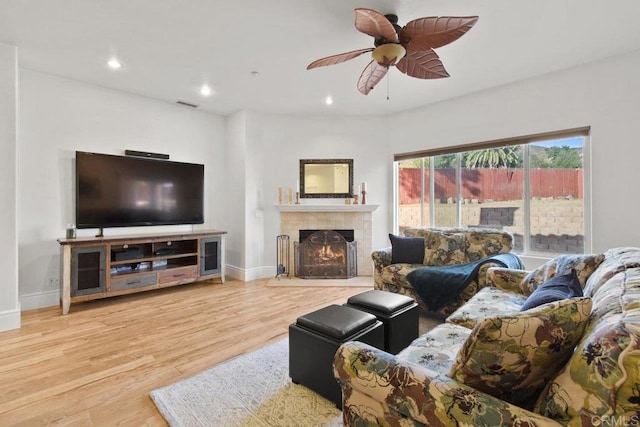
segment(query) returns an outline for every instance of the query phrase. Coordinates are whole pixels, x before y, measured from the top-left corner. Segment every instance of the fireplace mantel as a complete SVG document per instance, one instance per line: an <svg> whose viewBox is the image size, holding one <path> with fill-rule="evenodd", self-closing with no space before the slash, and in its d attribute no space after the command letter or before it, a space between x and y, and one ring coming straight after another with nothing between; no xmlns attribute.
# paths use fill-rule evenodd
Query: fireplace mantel
<svg viewBox="0 0 640 427"><path fill-rule="evenodd" d="M275 205L276 209L281 212L374 212L380 205L358 204L359 205L334 204L281 204L279 205Z"/></svg>

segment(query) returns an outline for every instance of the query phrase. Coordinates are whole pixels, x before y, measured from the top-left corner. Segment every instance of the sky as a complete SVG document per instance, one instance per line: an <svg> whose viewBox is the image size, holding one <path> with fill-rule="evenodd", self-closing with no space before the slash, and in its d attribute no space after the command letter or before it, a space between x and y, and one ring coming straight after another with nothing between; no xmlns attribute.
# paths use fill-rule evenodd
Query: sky
<svg viewBox="0 0 640 427"><path fill-rule="evenodd" d="M532 145L544 147L564 146L568 146L574 148L579 147L583 147L584 137L578 136L580 137L575 137L546 141L532 144Z"/></svg>

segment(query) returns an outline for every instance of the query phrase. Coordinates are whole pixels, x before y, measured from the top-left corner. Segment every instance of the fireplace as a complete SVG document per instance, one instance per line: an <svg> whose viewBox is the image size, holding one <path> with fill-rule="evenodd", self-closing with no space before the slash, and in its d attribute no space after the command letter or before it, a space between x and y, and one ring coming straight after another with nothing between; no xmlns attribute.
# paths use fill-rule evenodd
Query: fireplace
<svg viewBox="0 0 640 427"><path fill-rule="evenodd" d="M354 230L299 230L300 237L299 241L294 243L294 254L295 276L302 278L316 278L325 279L349 278L357 276L357 244L354 240Z"/></svg>
<svg viewBox="0 0 640 427"><path fill-rule="evenodd" d="M274 206L280 214L280 234L290 236L290 245L288 264L292 276L295 272L294 265L294 242L298 236L301 229L332 230L350 229L354 230L354 240L357 244L357 275L373 276L373 263L371 259L371 255L373 244L372 234L373 228L372 213L378 209L378 205L369 204L347 205L342 203L334 204L279 204Z"/></svg>

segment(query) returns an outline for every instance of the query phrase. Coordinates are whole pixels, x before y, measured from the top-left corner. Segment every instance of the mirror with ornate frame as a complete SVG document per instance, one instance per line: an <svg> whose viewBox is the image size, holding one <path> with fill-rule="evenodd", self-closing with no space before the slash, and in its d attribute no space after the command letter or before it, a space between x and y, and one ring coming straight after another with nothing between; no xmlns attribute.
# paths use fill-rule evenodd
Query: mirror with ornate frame
<svg viewBox="0 0 640 427"><path fill-rule="evenodd" d="M351 198L353 185L353 159L300 159L300 198Z"/></svg>

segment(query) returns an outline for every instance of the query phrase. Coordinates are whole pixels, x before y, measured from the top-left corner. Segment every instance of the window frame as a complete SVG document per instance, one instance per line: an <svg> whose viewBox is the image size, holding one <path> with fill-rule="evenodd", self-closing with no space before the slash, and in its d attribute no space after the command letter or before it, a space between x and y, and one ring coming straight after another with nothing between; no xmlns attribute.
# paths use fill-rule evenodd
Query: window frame
<svg viewBox="0 0 640 427"><path fill-rule="evenodd" d="M583 249L584 253L592 253L592 226L591 211L592 205L591 190L592 186L591 175L591 130L590 126L576 128L480 142L404 153L394 154L393 197L394 201L393 214L393 227L395 234L399 233L400 226L399 221L400 194L399 189L399 162L405 160L421 159L421 188L425 189L424 159L447 154L456 154L456 225L461 228L462 217L461 190L462 152L517 145L523 146L523 203L524 215L523 249L520 255L547 258L556 254L552 252L531 251L531 208L530 185L530 144L574 137L583 137L582 159L583 177ZM429 161L430 175L429 184L429 224L435 224L435 202L434 179L435 161ZM421 202L421 224L425 224L424 217L425 205L424 191L422 191Z"/></svg>

